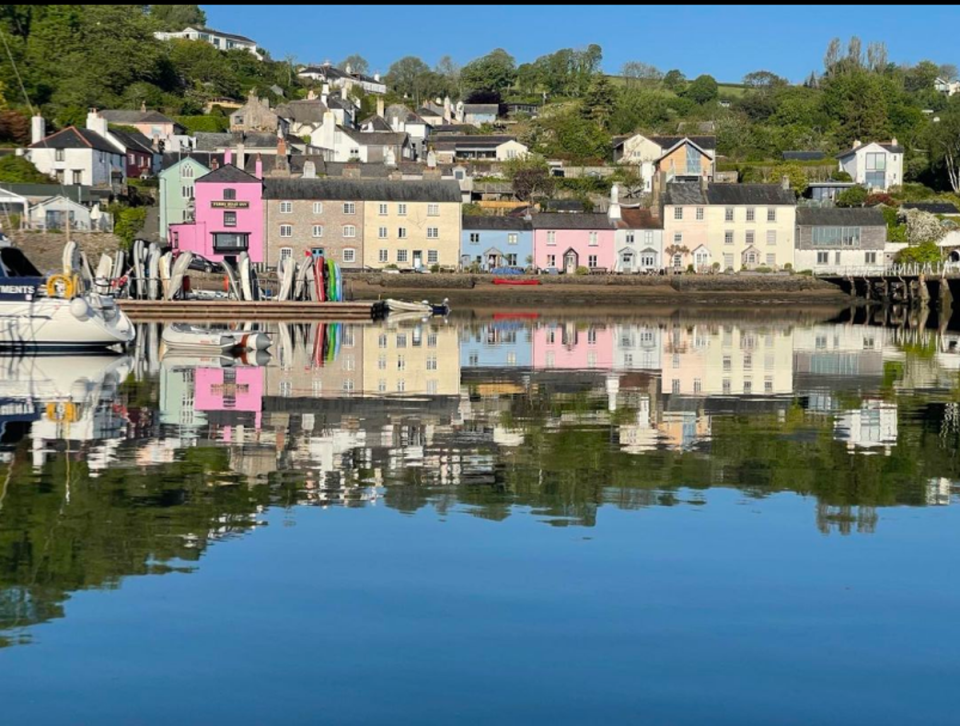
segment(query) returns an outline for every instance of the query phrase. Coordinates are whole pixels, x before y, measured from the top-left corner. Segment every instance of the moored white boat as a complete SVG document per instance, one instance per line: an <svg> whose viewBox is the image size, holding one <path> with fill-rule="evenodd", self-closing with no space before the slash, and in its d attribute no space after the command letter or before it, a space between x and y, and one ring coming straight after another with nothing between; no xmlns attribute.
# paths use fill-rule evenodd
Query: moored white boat
<svg viewBox="0 0 960 726"><path fill-rule="evenodd" d="M227 352L237 350L253 351L266 350L271 346L270 338L265 333L254 331L233 331L212 329L180 323L167 325L160 337L169 349L209 353L214 351Z"/></svg>

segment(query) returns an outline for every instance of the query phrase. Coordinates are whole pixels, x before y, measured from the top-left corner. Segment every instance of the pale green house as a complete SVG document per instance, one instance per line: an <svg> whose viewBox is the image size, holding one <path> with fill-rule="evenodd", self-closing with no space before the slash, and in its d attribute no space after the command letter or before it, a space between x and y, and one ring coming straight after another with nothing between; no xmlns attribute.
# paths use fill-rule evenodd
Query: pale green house
<svg viewBox="0 0 960 726"><path fill-rule="evenodd" d="M187 212L194 195L194 184L197 179L209 173L211 169L196 158L185 156L179 159L173 158L169 160L164 156L165 168L159 173L160 211L159 233L162 240L167 240L168 225L187 221ZM169 166L165 165L169 161Z"/></svg>

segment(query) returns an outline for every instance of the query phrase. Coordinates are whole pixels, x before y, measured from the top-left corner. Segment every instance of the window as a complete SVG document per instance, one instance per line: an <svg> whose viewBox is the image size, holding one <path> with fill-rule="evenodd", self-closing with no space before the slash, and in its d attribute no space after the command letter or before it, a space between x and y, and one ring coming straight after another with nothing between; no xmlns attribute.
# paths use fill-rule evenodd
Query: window
<svg viewBox="0 0 960 726"><path fill-rule="evenodd" d="M236 190L232 188L225 188L223 191L223 200L236 200ZM289 204L289 202L286 203Z"/></svg>
<svg viewBox="0 0 960 726"><path fill-rule="evenodd" d="M225 211L223 214L223 227L237 227L237 217L236 212L230 211Z"/></svg>
<svg viewBox="0 0 960 726"><path fill-rule="evenodd" d="M345 238L352 238L356 237L356 227L352 225L344 225L342 235Z"/></svg>
<svg viewBox="0 0 960 726"><path fill-rule="evenodd" d="M388 204L384 203L380 203L378 206L378 214L381 216L386 216L388 213Z"/></svg>
<svg viewBox="0 0 960 726"><path fill-rule="evenodd" d="M439 236L439 229L435 227L427 227L427 239L437 239Z"/></svg>
<svg viewBox="0 0 960 726"><path fill-rule="evenodd" d="M359 159L360 155L360 151L359 148L352 148L349 153L350 158L353 159Z"/></svg>
<svg viewBox="0 0 960 726"><path fill-rule="evenodd" d="M598 232L594 231L589 231L589 246L598 246Z"/></svg>
<svg viewBox="0 0 960 726"><path fill-rule="evenodd" d="M72 174L73 182L74 185L78 185L82 183L82 170L74 170Z"/></svg>
<svg viewBox="0 0 960 726"><path fill-rule="evenodd" d="M679 394L681 389L681 383L679 379L672 379L671 390L673 394Z"/></svg>
<svg viewBox="0 0 960 726"><path fill-rule="evenodd" d="M389 261L388 254L388 250L384 249L380 249L378 253L378 261L381 263L386 263Z"/></svg>
<svg viewBox="0 0 960 726"><path fill-rule="evenodd" d="M824 251L820 251L822 252L817 252L817 264L829 264L829 253Z"/></svg>
<svg viewBox="0 0 960 726"><path fill-rule="evenodd" d="M323 235L323 225L312 225L312 236L315 238L321 238Z"/></svg>
<svg viewBox="0 0 960 726"><path fill-rule="evenodd" d="M397 250L397 263L407 263L407 250Z"/></svg>
<svg viewBox="0 0 960 726"><path fill-rule="evenodd" d="M518 258L517 254L505 254L507 266L517 267L518 263Z"/></svg>
<svg viewBox="0 0 960 726"><path fill-rule="evenodd" d="M438 250L428 250L427 256L427 260L428 264L438 264Z"/></svg>
<svg viewBox="0 0 960 726"><path fill-rule="evenodd" d="M699 175L700 171L700 153L696 150L692 144L687 144L685 149L686 157L686 175Z"/></svg>
<svg viewBox="0 0 960 726"><path fill-rule="evenodd" d="M866 169L868 172L875 171L886 171L886 154L882 152L866 153Z"/></svg>
<svg viewBox="0 0 960 726"><path fill-rule="evenodd" d="M753 222L755 219L755 208L746 208L746 222Z"/></svg>
<svg viewBox="0 0 960 726"><path fill-rule="evenodd" d="M427 339L427 346L430 348L436 348L438 339L437 334L433 333L432 334L428 334Z"/></svg>
<svg viewBox="0 0 960 726"><path fill-rule="evenodd" d="M356 206L354 202L343 202L343 214L348 215L354 215L356 212Z"/></svg>
<svg viewBox="0 0 960 726"><path fill-rule="evenodd" d="M727 207L725 210L725 221L729 222L734 221L734 208Z"/></svg>
<svg viewBox="0 0 960 726"><path fill-rule="evenodd" d="M677 220L682 220L683 218L683 208L681 207L675 207L674 210L674 219Z"/></svg>
<svg viewBox="0 0 960 726"><path fill-rule="evenodd" d="M518 245L518 233L508 233L508 245Z"/></svg>
<svg viewBox="0 0 960 726"><path fill-rule="evenodd" d="M399 203L401 204L398 204L398 215L403 216L407 215L407 204L403 203Z"/></svg>
<svg viewBox="0 0 960 726"><path fill-rule="evenodd" d="M593 268L597 267L597 259L598 259L596 255L591 255L589 256L588 257L588 267Z"/></svg>
<svg viewBox="0 0 960 726"><path fill-rule="evenodd" d="M378 392L386 392L386 380L382 379L378 379Z"/></svg>
<svg viewBox="0 0 960 726"><path fill-rule="evenodd" d="M865 264L876 264L877 259L876 252L865 252Z"/></svg>
<svg viewBox="0 0 960 726"><path fill-rule="evenodd" d="M132 152L128 154L128 162L133 165L136 161L136 155Z"/></svg>
<svg viewBox="0 0 960 726"><path fill-rule="evenodd" d="M674 244L681 245L683 240L682 233L675 233L674 236Z"/></svg>
<svg viewBox="0 0 960 726"><path fill-rule="evenodd" d="M768 253L766 256L766 265L771 268L776 267L776 253Z"/></svg>
<svg viewBox="0 0 960 726"><path fill-rule="evenodd" d="M724 355L722 361L723 368L723 372L731 372L732 368L732 358L728 355Z"/></svg>
<svg viewBox="0 0 960 726"><path fill-rule="evenodd" d="M346 262L352 263L356 261L356 250L352 248L345 248L343 251L343 261Z"/></svg>
<svg viewBox="0 0 960 726"><path fill-rule="evenodd" d="M747 246L753 245L755 240L755 231L747 231L745 234L745 242Z"/></svg>
<svg viewBox="0 0 960 726"><path fill-rule="evenodd" d="M65 161L65 149L55 149L55 161Z"/></svg>
<svg viewBox="0 0 960 726"><path fill-rule="evenodd" d="M284 225L280 225L280 238L287 238L292 237L292 233L293 229L292 225Z"/></svg>
<svg viewBox="0 0 960 726"><path fill-rule="evenodd" d="M247 249L249 244L249 234L245 233L213 233L214 248L214 252L228 254L236 253Z"/></svg>
<svg viewBox="0 0 960 726"><path fill-rule="evenodd" d="M556 245L556 231L547 231L547 245Z"/></svg>
<svg viewBox="0 0 960 726"><path fill-rule="evenodd" d="M455 170L454 175L455 179L459 180L463 180L465 177L465 173L463 170L457 169L459 170Z"/></svg>
<svg viewBox="0 0 960 726"><path fill-rule="evenodd" d="M431 371L437 371L437 359L435 356L431 356L426 359L426 370Z"/></svg>
<svg viewBox="0 0 960 726"><path fill-rule="evenodd" d="M387 348L387 336L385 333L381 333L378 337L378 348L383 349Z"/></svg>
<svg viewBox="0 0 960 726"><path fill-rule="evenodd" d="M480 233L469 233L469 242L472 244L479 244L480 240Z"/></svg>
<svg viewBox="0 0 960 726"><path fill-rule="evenodd" d="M547 267L556 267L556 255L547 255Z"/></svg>
<svg viewBox="0 0 960 726"><path fill-rule="evenodd" d="M767 222L776 222L776 208L772 207L767 209Z"/></svg>
<svg viewBox="0 0 960 726"><path fill-rule="evenodd" d="M644 243L649 245L653 243L653 232L649 230L644 232Z"/></svg>
<svg viewBox="0 0 960 726"><path fill-rule="evenodd" d="M722 384L722 393L725 395L731 395L731 383L730 379L723 379Z"/></svg>
<svg viewBox="0 0 960 726"><path fill-rule="evenodd" d="M194 194L194 189L193 185L184 185L181 189L183 199L189 199L193 198Z"/></svg>
<svg viewBox="0 0 960 726"><path fill-rule="evenodd" d="M386 355L382 354L378 356L378 361L377 365L379 370L386 370L387 366L387 359Z"/></svg>
<svg viewBox="0 0 960 726"><path fill-rule="evenodd" d="M398 238L401 239L406 239L407 237L407 229L403 227L399 227L401 228L398 228Z"/></svg>
<svg viewBox="0 0 960 726"><path fill-rule="evenodd" d="M859 247L861 238L861 227L813 227L812 240L814 246L837 247L841 246L848 247Z"/></svg>
<svg viewBox="0 0 960 726"><path fill-rule="evenodd" d="M696 220L701 221L704 219L704 208L702 207L697 207L696 210Z"/></svg>
<svg viewBox="0 0 960 726"><path fill-rule="evenodd" d="M439 216L439 204L428 204L428 216Z"/></svg>
<svg viewBox="0 0 960 726"><path fill-rule="evenodd" d="M180 176L183 178L194 178L194 168L189 164L182 164L180 171Z"/></svg>
<svg viewBox="0 0 960 726"><path fill-rule="evenodd" d="M378 238L381 239L386 239L387 237L388 232L388 228L382 226L378 228Z"/></svg>
<svg viewBox="0 0 960 726"><path fill-rule="evenodd" d="M776 245L777 241L776 236L776 230L768 230L766 233L766 239L767 245Z"/></svg>
<svg viewBox="0 0 960 726"><path fill-rule="evenodd" d="M724 243L727 245L734 245L734 232L730 230L725 231Z"/></svg>
<svg viewBox="0 0 960 726"><path fill-rule="evenodd" d="M635 236L633 232L628 232L625 236L625 240L627 244L634 244L635 240Z"/></svg>

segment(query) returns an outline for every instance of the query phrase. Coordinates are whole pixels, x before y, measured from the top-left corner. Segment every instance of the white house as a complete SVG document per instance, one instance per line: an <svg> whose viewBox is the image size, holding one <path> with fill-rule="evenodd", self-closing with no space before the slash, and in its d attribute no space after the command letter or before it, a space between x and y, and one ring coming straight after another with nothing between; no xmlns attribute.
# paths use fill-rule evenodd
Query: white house
<svg viewBox="0 0 960 726"><path fill-rule="evenodd" d="M897 139L894 138L888 142L871 142L864 144L858 140L854 141L852 148L838 155L839 171L847 172L855 182L871 189L885 191L894 186L900 185L903 180L903 164L904 148L898 144Z"/></svg>
<svg viewBox="0 0 960 726"><path fill-rule="evenodd" d="M31 129L32 144L25 150L25 155L41 172L54 178L61 184L101 187L124 183L126 178L126 155L107 139L96 132L71 126L49 136L45 136L45 125L42 117L34 116Z"/></svg>
<svg viewBox="0 0 960 726"><path fill-rule="evenodd" d="M62 195L58 195L42 202L32 207L29 212L29 221L31 228L46 230L65 230L68 218L71 231L112 231L112 215L102 212L98 204L88 207L78 203Z"/></svg>
<svg viewBox="0 0 960 726"><path fill-rule="evenodd" d="M455 160L464 159L483 159L501 161L505 161L526 156L529 152L528 147L511 136L449 135L437 135L431 137L430 146L435 150L438 163L451 163Z"/></svg>
<svg viewBox="0 0 960 726"><path fill-rule="evenodd" d="M301 68L298 72L298 77L324 82L335 88L347 89L358 85L364 92L382 95L386 93L386 84L382 81L379 72L371 76L354 71L349 64L342 70L334 66L328 60L319 66L308 66Z"/></svg>
<svg viewBox="0 0 960 726"><path fill-rule="evenodd" d="M204 41L223 51L235 49L241 49L246 50L252 54L259 60L263 60L263 55L259 52L256 41L244 36L223 32L208 28L196 26L188 26L183 31L167 32L155 32L154 36L160 40L183 39Z"/></svg>
<svg viewBox="0 0 960 726"><path fill-rule="evenodd" d="M611 190L611 196L608 208L608 216L615 229L614 239L615 249L615 271L626 273L658 271L664 267L663 252L663 223L659 216L659 210L645 208L637 204L622 204L619 200L619 187L615 183Z"/></svg>
<svg viewBox="0 0 960 726"><path fill-rule="evenodd" d="M951 96L960 91L960 81L956 80L952 81L939 77L934 80L934 87L936 91Z"/></svg>
<svg viewBox="0 0 960 726"><path fill-rule="evenodd" d="M324 115L323 121L310 135L312 146L322 149L326 160L336 162L359 161L365 163L382 163L393 166L402 159L413 159L413 151L407 134L403 132L385 131L364 132L338 125L332 111L328 110Z"/></svg>
<svg viewBox="0 0 960 726"><path fill-rule="evenodd" d="M422 118L403 104L394 104L383 110L383 100L378 98L378 116L382 117L388 125L391 131L408 133L415 158L420 158L425 152L425 143L432 127Z"/></svg>

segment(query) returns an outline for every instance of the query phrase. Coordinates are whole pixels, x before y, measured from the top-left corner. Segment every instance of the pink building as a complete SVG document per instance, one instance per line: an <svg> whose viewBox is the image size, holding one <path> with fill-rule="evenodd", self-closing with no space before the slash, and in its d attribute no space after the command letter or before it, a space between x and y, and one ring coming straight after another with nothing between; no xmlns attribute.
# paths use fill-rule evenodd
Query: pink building
<svg viewBox="0 0 960 726"><path fill-rule="evenodd" d="M224 156L224 165L197 179L194 188L195 209L193 222L169 225L169 241L175 249L193 252L207 258L219 261L227 257L235 257L246 250L252 262L264 262L264 220L262 170L261 160L257 159L255 177L231 165L231 153L228 149Z"/></svg>
<svg viewBox="0 0 960 726"><path fill-rule="evenodd" d="M568 321L542 325L533 331L533 364L535 369L559 369L582 370L592 369L607 370L612 369L614 357L614 331L612 327L600 326L583 327L576 322Z"/></svg>
<svg viewBox="0 0 960 726"><path fill-rule="evenodd" d="M578 267L614 269L616 265L615 244L615 230L606 214L588 213L543 213L533 216L534 238L534 264L539 268L556 268L568 274L574 273Z"/></svg>

